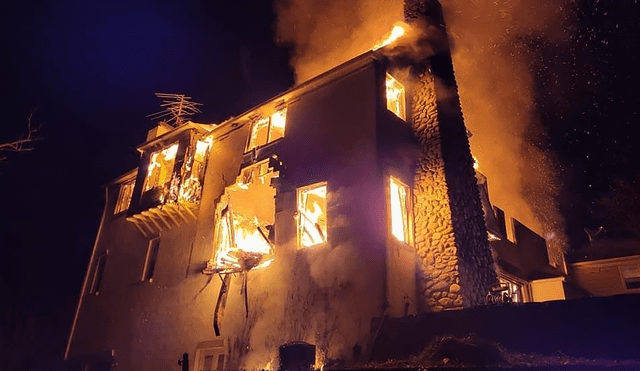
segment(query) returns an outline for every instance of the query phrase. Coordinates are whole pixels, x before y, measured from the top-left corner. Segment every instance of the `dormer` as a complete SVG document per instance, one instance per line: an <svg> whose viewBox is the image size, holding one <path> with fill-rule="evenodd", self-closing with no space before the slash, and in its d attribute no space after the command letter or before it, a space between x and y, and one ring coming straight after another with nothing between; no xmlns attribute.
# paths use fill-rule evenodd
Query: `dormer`
<svg viewBox="0 0 640 371"><path fill-rule="evenodd" d="M145 143L136 148L142 154L127 220L133 222L145 236L152 236L164 229L168 229L195 218L195 212L199 205L207 160L213 137L206 135L213 129L213 125L188 122L176 128L161 123L149 132Z"/></svg>

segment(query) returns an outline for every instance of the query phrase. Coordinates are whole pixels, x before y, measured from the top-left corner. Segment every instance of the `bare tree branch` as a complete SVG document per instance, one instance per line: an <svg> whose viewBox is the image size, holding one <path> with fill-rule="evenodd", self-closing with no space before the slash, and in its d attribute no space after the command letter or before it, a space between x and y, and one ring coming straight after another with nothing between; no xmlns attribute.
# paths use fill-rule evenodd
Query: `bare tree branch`
<svg viewBox="0 0 640 371"><path fill-rule="evenodd" d="M13 141L2 143L0 143L0 161L3 161L6 157L1 154L4 152L22 152L29 151L33 150L35 141L40 140L34 135L40 130L41 126L34 127L32 124L32 120L33 116L37 109L33 109L29 114L27 118L27 131L19 138Z"/></svg>

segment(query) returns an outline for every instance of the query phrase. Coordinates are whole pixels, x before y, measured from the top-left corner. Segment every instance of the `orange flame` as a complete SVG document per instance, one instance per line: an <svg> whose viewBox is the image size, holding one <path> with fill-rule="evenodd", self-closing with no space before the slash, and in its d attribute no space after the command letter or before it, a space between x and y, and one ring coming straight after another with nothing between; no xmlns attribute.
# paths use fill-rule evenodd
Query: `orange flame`
<svg viewBox="0 0 640 371"><path fill-rule="evenodd" d="M407 26L407 24L399 20L394 26L390 32L383 41L380 42L373 47L373 50L376 50L386 46L396 41L400 38L405 35Z"/></svg>

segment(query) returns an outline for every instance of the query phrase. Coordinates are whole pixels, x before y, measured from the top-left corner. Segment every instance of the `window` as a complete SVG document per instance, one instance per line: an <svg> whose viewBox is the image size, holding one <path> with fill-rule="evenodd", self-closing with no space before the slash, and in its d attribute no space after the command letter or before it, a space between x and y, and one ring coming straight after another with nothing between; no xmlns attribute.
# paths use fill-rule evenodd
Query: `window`
<svg viewBox="0 0 640 371"><path fill-rule="evenodd" d="M178 148L178 142L166 148L155 152L151 154L144 185L143 192L159 187L164 187L171 180Z"/></svg>
<svg viewBox="0 0 640 371"><path fill-rule="evenodd" d="M183 170L183 179L180 189L179 200L196 204L199 203L202 191L202 185L204 180L207 158L212 141L211 137L204 140L198 140L194 147L189 149L189 155Z"/></svg>
<svg viewBox="0 0 640 371"><path fill-rule="evenodd" d="M147 281L151 282L153 278L160 244L160 238L155 238L149 241L142 277L142 281Z"/></svg>
<svg viewBox="0 0 640 371"><path fill-rule="evenodd" d="M505 284L507 289L506 294L511 298L511 302L518 303L525 301L522 294L522 285L507 279L500 277L499 280L500 284Z"/></svg>
<svg viewBox="0 0 640 371"><path fill-rule="evenodd" d="M227 187L216 208L215 250L214 265L217 272L236 272L262 268L268 266L273 259L273 250L275 234L275 202L276 190L271 185L272 181L278 177L278 173L270 165L270 160L266 160L244 168L234 184Z"/></svg>
<svg viewBox="0 0 640 371"><path fill-rule="evenodd" d="M409 211L410 210L409 199L410 192L409 187L393 177L390 177L389 198L389 202L391 218L391 232L394 237L401 242L410 243L411 241L411 221Z"/></svg>
<svg viewBox="0 0 640 371"><path fill-rule="evenodd" d="M93 278L91 284L89 292L91 294L98 294L103 277L104 269L106 262L108 251L105 251L96 261Z"/></svg>
<svg viewBox="0 0 640 371"><path fill-rule="evenodd" d="M129 182L123 183L120 187L118 199L115 207L114 214L118 214L128 210L131 201L134 188L135 184L135 181L131 181Z"/></svg>
<svg viewBox="0 0 640 371"><path fill-rule="evenodd" d="M298 208L297 213L298 235L298 247L307 247L319 244L327 241L327 217L326 213L327 209L326 199L327 195L327 187L326 182L321 183L298 189L297 194L297 200Z"/></svg>
<svg viewBox="0 0 640 371"><path fill-rule="evenodd" d="M386 73L386 91L387 109L392 112L400 118L406 121L405 95L405 91L403 85L390 75L390 74Z"/></svg>
<svg viewBox="0 0 640 371"><path fill-rule="evenodd" d="M199 371L224 371L225 349L221 340L207 342L200 343L196 349L194 370Z"/></svg>
<svg viewBox="0 0 640 371"><path fill-rule="evenodd" d="M253 122L251 129L251 134L247 148L247 151L257 147L265 145L278 139L284 137L286 118L286 108L276 112L268 118L261 118Z"/></svg>
<svg viewBox="0 0 640 371"><path fill-rule="evenodd" d="M627 289L640 289L640 266L626 266L620 267L620 271Z"/></svg>

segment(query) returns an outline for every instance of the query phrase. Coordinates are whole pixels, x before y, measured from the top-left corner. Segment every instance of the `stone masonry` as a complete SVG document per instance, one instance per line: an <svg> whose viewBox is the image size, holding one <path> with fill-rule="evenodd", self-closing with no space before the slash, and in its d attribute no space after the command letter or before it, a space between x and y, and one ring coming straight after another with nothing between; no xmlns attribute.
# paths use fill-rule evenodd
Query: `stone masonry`
<svg viewBox="0 0 640 371"><path fill-rule="evenodd" d="M419 68L422 72L412 90L412 128L421 145L421 152L414 176L414 194L415 244L418 258L417 285L420 311L436 311L481 305L491 285L497 281L473 166L473 161L463 120L449 49L431 58ZM444 27L439 3L432 1L409 1L405 1L405 19L410 22L426 15L429 23Z"/></svg>

